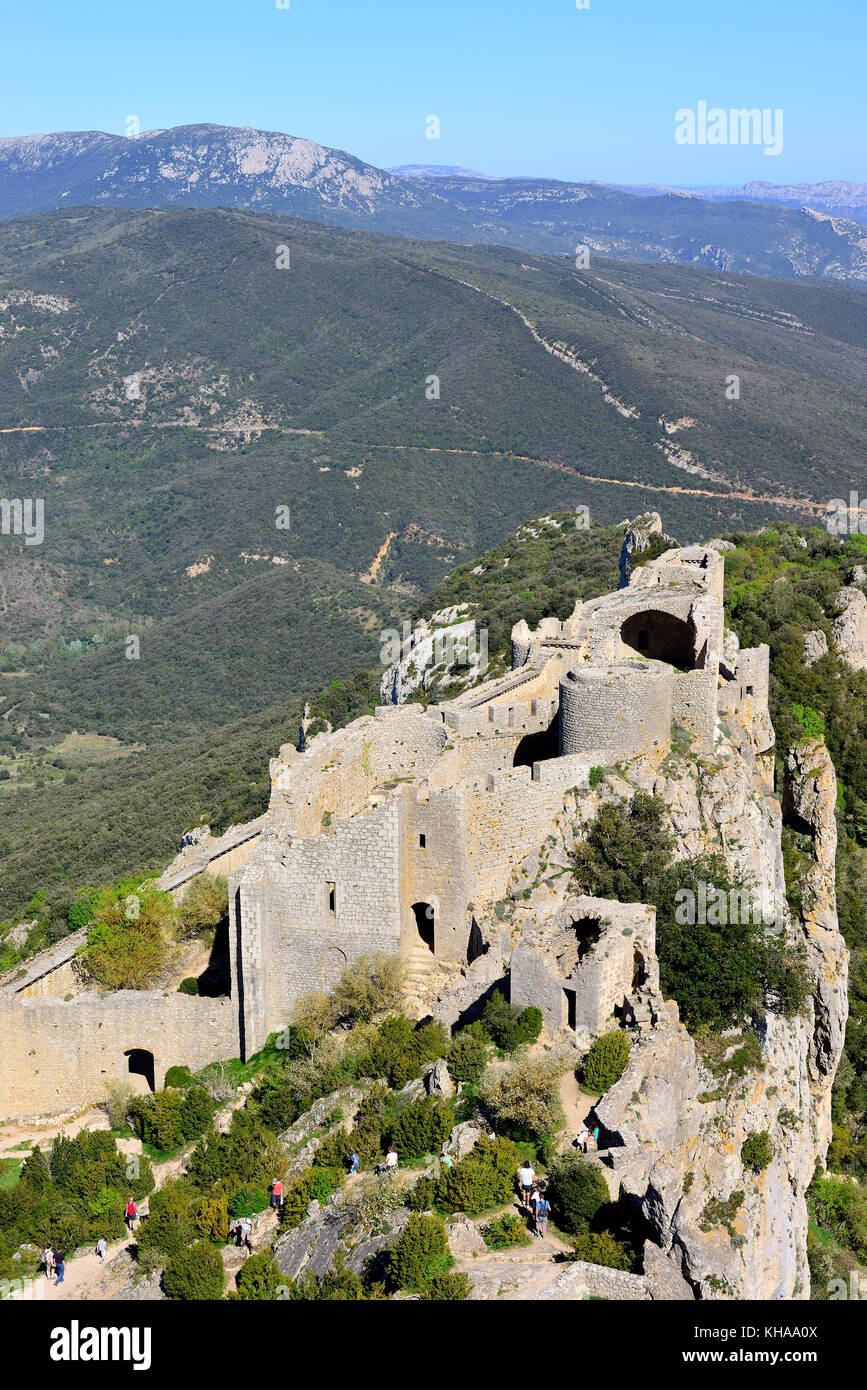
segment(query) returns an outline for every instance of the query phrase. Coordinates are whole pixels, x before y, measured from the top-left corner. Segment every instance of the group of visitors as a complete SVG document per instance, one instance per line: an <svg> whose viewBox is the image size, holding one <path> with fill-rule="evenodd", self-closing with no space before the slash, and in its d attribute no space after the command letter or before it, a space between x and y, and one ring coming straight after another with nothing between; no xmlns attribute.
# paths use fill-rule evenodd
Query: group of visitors
<svg viewBox="0 0 867 1390"><path fill-rule="evenodd" d="M594 1150L598 1148L599 1132L599 1127L595 1126L592 1130L585 1125L577 1134L575 1142L575 1146L582 1152L586 1154L591 1148Z"/></svg>
<svg viewBox="0 0 867 1390"><path fill-rule="evenodd" d="M49 1244L43 1252L43 1261L46 1279L54 1279L55 1286L64 1282L66 1258L62 1250L54 1251L53 1247Z"/></svg>
<svg viewBox="0 0 867 1390"><path fill-rule="evenodd" d="M551 1207L544 1189L528 1158L518 1171L518 1180L521 1199L524 1206L530 1215L534 1234L540 1237L545 1237Z"/></svg>

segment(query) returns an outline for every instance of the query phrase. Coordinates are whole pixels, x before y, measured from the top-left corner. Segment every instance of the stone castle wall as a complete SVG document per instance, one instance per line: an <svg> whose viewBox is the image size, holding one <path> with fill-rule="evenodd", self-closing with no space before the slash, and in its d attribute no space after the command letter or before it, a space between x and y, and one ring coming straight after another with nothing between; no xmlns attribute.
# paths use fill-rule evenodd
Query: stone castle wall
<svg viewBox="0 0 867 1390"><path fill-rule="evenodd" d="M184 1064L195 1070L211 1062L237 1056L238 1043L233 1008L229 999L206 999L154 991L125 991L113 994L83 993L68 1002L47 997L0 1003L0 1120L75 1110L104 1097L108 1085L126 1080L130 1074L128 1052L137 1048L153 1054L156 1086L162 1086L167 1068Z"/></svg>

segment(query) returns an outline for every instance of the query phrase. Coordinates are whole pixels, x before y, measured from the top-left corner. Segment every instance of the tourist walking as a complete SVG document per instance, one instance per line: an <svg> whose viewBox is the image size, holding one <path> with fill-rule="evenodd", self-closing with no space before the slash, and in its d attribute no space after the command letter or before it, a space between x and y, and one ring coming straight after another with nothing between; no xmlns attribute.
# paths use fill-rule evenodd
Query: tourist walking
<svg viewBox="0 0 867 1390"><path fill-rule="evenodd" d="M55 1255L52 1246L49 1244L44 1251L43 1256L45 1267L45 1274L47 1279L52 1279L55 1269Z"/></svg>
<svg viewBox="0 0 867 1390"><path fill-rule="evenodd" d="M526 1159L518 1171L520 1194L524 1205L529 1209L531 1208L531 1202L535 1178L535 1173L530 1161Z"/></svg>
<svg viewBox="0 0 867 1390"><path fill-rule="evenodd" d="M107 1246L106 1245L106 1240L101 1237L98 1241L96 1247L96 1252L101 1264L104 1260Z"/></svg>
<svg viewBox="0 0 867 1390"><path fill-rule="evenodd" d="M353 1150L349 1157L349 1173L352 1174L359 1172L360 1162L358 1153Z"/></svg>
<svg viewBox="0 0 867 1390"><path fill-rule="evenodd" d="M55 1287L64 1282L65 1268L65 1254L61 1251L55 1252L55 1267L57 1276L55 1280Z"/></svg>
<svg viewBox="0 0 867 1390"><path fill-rule="evenodd" d="M276 1178L272 1181L271 1192L270 1205L279 1211L283 1204L284 1185L282 1179Z"/></svg>
<svg viewBox="0 0 867 1390"><path fill-rule="evenodd" d="M125 1214L125 1220L130 1232L134 1231L138 1213L137 1204L130 1196L126 1205Z"/></svg>
<svg viewBox="0 0 867 1390"><path fill-rule="evenodd" d="M534 1230L537 1236L544 1237L546 1233L548 1217L550 1212L550 1204L542 1191L536 1190L533 1200Z"/></svg>

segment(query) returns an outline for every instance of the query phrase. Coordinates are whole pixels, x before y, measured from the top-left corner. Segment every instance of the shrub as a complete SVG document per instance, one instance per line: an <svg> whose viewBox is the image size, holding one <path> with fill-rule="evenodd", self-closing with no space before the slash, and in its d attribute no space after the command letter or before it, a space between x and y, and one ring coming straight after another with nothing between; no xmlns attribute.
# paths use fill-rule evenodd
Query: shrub
<svg viewBox="0 0 867 1390"><path fill-rule="evenodd" d="M403 1016L395 1015L385 1020L379 1025L367 1059L367 1069L371 1075L385 1078L393 1088L400 1088L409 1080L419 1077L423 1066L444 1056L449 1046L449 1036L441 1024L433 1023L415 1026Z"/></svg>
<svg viewBox="0 0 867 1390"><path fill-rule="evenodd" d="M560 1058L545 1055L534 1057L520 1056L505 1067L489 1071L481 1088L481 1099L495 1114L499 1125L518 1138L537 1138L554 1133L564 1122L559 1091L561 1078L569 1065Z"/></svg>
<svg viewBox="0 0 867 1390"><path fill-rule="evenodd" d="M309 1051L311 1046L332 1028L339 1018L339 1013L334 1001L328 994L320 990L315 990L302 995L295 1003L292 1015L292 1028L290 1034L290 1052Z"/></svg>
<svg viewBox="0 0 867 1390"><path fill-rule="evenodd" d="M178 987L178 992L186 995L197 996L199 992L199 983L197 977L185 977Z"/></svg>
<svg viewBox="0 0 867 1390"><path fill-rule="evenodd" d="M126 893L123 888L107 889L100 895L85 947L78 958L83 970L107 990L148 989L157 981L166 963L170 928L174 920L174 905L170 895L154 888L152 883L144 883L131 893Z"/></svg>
<svg viewBox="0 0 867 1390"><path fill-rule="evenodd" d="M549 1169L549 1187L548 1194L555 1222L565 1233L574 1234L587 1232L591 1222L600 1208L609 1203L610 1199L606 1182L598 1166L573 1152L568 1152L556 1158Z"/></svg>
<svg viewBox="0 0 867 1390"><path fill-rule="evenodd" d="M234 1219L253 1216L267 1209L270 1204L270 1193L261 1187L245 1186L233 1191L227 1199L227 1206L228 1214Z"/></svg>
<svg viewBox="0 0 867 1390"><path fill-rule="evenodd" d="M454 1124L454 1116L451 1106L442 1098L428 1096L405 1107L388 1127L390 1137L400 1159L419 1159L428 1154L439 1153Z"/></svg>
<svg viewBox="0 0 867 1390"><path fill-rule="evenodd" d="M776 1153L767 1131L751 1132L746 1138L741 1148L741 1160L744 1167L757 1173L763 1171L769 1164Z"/></svg>
<svg viewBox="0 0 867 1390"><path fill-rule="evenodd" d="M431 1177L423 1176L417 1180L406 1196L405 1204L411 1211L431 1211L435 1205L437 1181Z"/></svg>
<svg viewBox="0 0 867 1390"><path fill-rule="evenodd" d="M599 765L593 765L589 771L589 787L594 788L604 782L605 778L605 768Z"/></svg>
<svg viewBox="0 0 867 1390"><path fill-rule="evenodd" d="M449 1073L456 1082L474 1084L479 1081L485 1069L487 1058L487 1048L484 1039L465 1030L455 1037L446 1054Z"/></svg>
<svg viewBox="0 0 867 1390"><path fill-rule="evenodd" d="M197 1235L192 1206L192 1194L188 1185L182 1181L177 1181L161 1187L152 1197L149 1206L149 1215L142 1223L137 1234L137 1243L140 1251L154 1251L164 1257L175 1255L184 1250Z"/></svg>
<svg viewBox="0 0 867 1390"><path fill-rule="evenodd" d="M226 877L205 872L191 880L178 909L180 934L188 938L196 936L209 929L215 928L228 914L228 883Z"/></svg>
<svg viewBox="0 0 867 1390"><path fill-rule="evenodd" d="M205 1134L190 1157L189 1172L194 1183L203 1191L208 1190L224 1180L235 1188L244 1186L265 1187L279 1174L285 1170L286 1156L276 1137L261 1120L260 1116L247 1109L235 1111L227 1134Z"/></svg>
<svg viewBox="0 0 867 1390"><path fill-rule="evenodd" d="M567 1259L578 1260L611 1268L628 1271L632 1263L630 1251L623 1243L617 1240L607 1232L590 1233L583 1232L570 1238L571 1251Z"/></svg>
<svg viewBox="0 0 867 1390"><path fill-rule="evenodd" d="M134 1093L128 1083L120 1082L109 1084L106 1105L111 1129L121 1129L126 1126L129 1109Z"/></svg>
<svg viewBox="0 0 867 1390"><path fill-rule="evenodd" d="M199 1241L188 1249L180 1250L170 1258L163 1275L163 1288L169 1299L187 1301L200 1301L219 1300L223 1299L225 1279L223 1263L219 1252L205 1241Z"/></svg>
<svg viewBox="0 0 867 1390"><path fill-rule="evenodd" d="M275 1299L277 1288L285 1281L271 1251L267 1250L250 1256L239 1270L236 1281L238 1296L245 1301L266 1301Z"/></svg>
<svg viewBox="0 0 867 1390"><path fill-rule="evenodd" d="M210 1124L214 1106L205 1090L198 1085L183 1089L169 1088L150 1095L134 1097L129 1106L129 1114L136 1133L142 1140L163 1152L171 1152L201 1136Z"/></svg>
<svg viewBox="0 0 867 1390"><path fill-rule="evenodd" d="M599 1095L605 1094L620 1078L627 1067L631 1046L629 1038L621 1030L614 1030L595 1039L590 1048L583 1066L583 1080L589 1092Z"/></svg>
<svg viewBox="0 0 867 1390"><path fill-rule="evenodd" d="M196 1216L195 1223L198 1230L203 1237L217 1244L225 1244L228 1239L228 1231L229 1223L226 1199L222 1197L211 1197L203 1201Z"/></svg>
<svg viewBox="0 0 867 1390"><path fill-rule="evenodd" d="M491 1249L497 1250L525 1246L532 1242L524 1220L517 1213L511 1212L492 1220L480 1230L486 1245Z"/></svg>
<svg viewBox="0 0 867 1390"><path fill-rule="evenodd" d="M494 1043L505 1051L512 1051L522 1044L535 1041L542 1029L543 1019L540 1011L532 1006L522 1009L510 1004L499 990L495 992L486 1004L482 1020L484 1028Z"/></svg>
<svg viewBox="0 0 867 1390"><path fill-rule="evenodd" d="M363 955L347 965L332 993L336 1017L352 1020L368 1020L397 1006L400 1000L403 972L402 961L393 954L382 953L375 955Z"/></svg>
<svg viewBox="0 0 867 1390"><path fill-rule="evenodd" d="M509 1140L499 1137L492 1141L486 1138L481 1138L467 1156L452 1168L443 1171L434 1186L434 1202L437 1207L448 1212L462 1211L470 1215L478 1215L510 1200L514 1191L518 1166L520 1161L517 1149Z"/></svg>
<svg viewBox="0 0 867 1390"><path fill-rule="evenodd" d="M389 1262L389 1277L396 1288L418 1290L423 1289L433 1277L446 1271L453 1262L449 1253L444 1221L433 1215L412 1213L391 1252Z"/></svg>
<svg viewBox="0 0 867 1390"><path fill-rule="evenodd" d="M166 1071L165 1082L165 1088L171 1088L182 1089L196 1084L188 1066L173 1066Z"/></svg>
<svg viewBox="0 0 867 1390"><path fill-rule="evenodd" d="M467 1275L461 1272L446 1272L434 1276L429 1282L425 1291L425 1298L429 1300L465 1300L471 1291L472 1286Z"/></svg>

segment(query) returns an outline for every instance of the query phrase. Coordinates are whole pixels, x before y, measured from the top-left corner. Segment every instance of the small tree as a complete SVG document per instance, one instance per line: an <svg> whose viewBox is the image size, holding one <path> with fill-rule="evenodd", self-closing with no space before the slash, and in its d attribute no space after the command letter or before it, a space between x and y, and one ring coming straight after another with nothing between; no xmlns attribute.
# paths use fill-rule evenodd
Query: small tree
<svg viewBox="0 0 867 1390"><path fill-rule="evenodd" d="M190 938L217 927L228 914L228 883L226 877L205 872L191 880L178 909L179 931L183 937Z"/></svg>
<svg viewBox="0 0 867 1390"><path fill-rule="evenodd" d="M202 1203L196 1216L196 1226L203 1237L219 1245L225 1244L228 1239L228 1233L229 1223L226 1199L223 1197L206 1198Z"/></svg>
<svg viewBox="0 0 867 1390"><path fill-rule="evenodd" d="M239 1271L236 1281L238 1296L245 1301L266 1301L275 1299L277 1288L285 1281L270 1249L249 1257Z"/></svg>
<svg viewBox="0 0 867 1390"><path fill-rule="evenodd" d="M479 1081L485 1069L487 1058L487 1047L485 1041L477 1035L464 1031L456 1036L448 1049L447 1062L450 1074L456 1082L474 1084Z"/></svg>
<svg viewBox="0 0 867 1390"><path fill-rule="evenodd" d="M577 1234L587 1232L591 1222L599 1209L610 1201L609 1191L601 1171L595 1163L589 1162L573 1152L568 1152L554 1159L549 1170L549 1195L555 1221L564 1232Z"/></svg>
<svg viewBox="0 0 867 1390"><path fill-rule="evenodd" d="M449 1253L444 1221L433 1215L412 1213L409 1218L391 1253L389 1268L392 1281L397 1288L421 1290L437 1275L445 1272L453 1262Z"/></svg>
<svg viewBox="0 0 867 1390"><path fill-rule="evenodd" d="M218 1251L205 1241L199 1241L191 1247L180 1250L170 1258L163 1275L163 1289L170 1299L186 1301L206 1301L221 1300L224 1294L225 1278L223 1262Z"/></svg>
<svg viewBox="0 0 867 1390"><path fill-rule="evenodd" d="M519 1056L506 1067L489 1071L481 1087L481 1099L495 1114L498 1122L519 1137L543 1138L556 1132L564 1122L559 1093L560 1081L569 1065L560 1057L544 1055L535 1057Z"/></svg>
<svg viewBox="0 0 867 1390"><path fill-rule="evenodd" d="M374 955L361 955L346 966L332 994L336 1014L340 1018L365 1021L397 1007L400 1000L403 975L402 963L397 955L383 953Z"/></svg>
<svg viewBox="0 0 867 1390"><path fill-rule="evenodd" d="M583 1066L583 1080L589 1092L599 1095L604 1094L619 1080L626 1068L631 1048L630 1039L621 1030L614 1030L595 1039L590 1048Z"/></svg>

